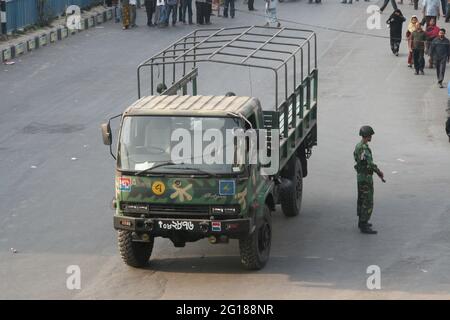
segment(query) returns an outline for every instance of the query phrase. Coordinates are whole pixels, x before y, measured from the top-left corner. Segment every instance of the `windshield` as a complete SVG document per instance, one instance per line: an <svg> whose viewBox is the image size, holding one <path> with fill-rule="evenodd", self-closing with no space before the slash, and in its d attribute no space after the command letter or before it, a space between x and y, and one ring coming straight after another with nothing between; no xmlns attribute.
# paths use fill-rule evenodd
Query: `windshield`
<svg viewBox="0 0 450 320"><path fill-rule="evenodd" d="M119 142L118 155L118 168L122 170L141 172L170 172L199 174L208 172L213 174L222 173L240 173L244 166L235 164L236 161L227 159L228 148L234 149L234 139L226 139L234 129L241 127L241 119L230 117L220 117L214 118L210 117L133 116L126 116L123 121Z"/></svg>

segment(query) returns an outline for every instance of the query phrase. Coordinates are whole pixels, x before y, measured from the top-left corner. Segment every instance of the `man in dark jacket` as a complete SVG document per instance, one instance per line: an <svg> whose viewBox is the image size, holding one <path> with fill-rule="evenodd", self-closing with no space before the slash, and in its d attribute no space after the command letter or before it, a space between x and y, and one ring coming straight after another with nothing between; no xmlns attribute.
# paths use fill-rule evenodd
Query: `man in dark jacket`
<svg viewBox="0 0 450 320"><path fill-rule="evenodd" d="M145 0L145 5L147 17L147 26L151 27L157 24L156 17L155 20L155 24L153 24L152 19L154 12L155 14L156 8L156 0Z"/></svg>
<svg viewBox="0 0 450 320"><path fill-rule="evenodd" d="M449 138L449 143L450 141L450 84L449 82L447 86L448 90L448 96L447 113L447 120L445 124L445 127L446 133Z"/></svg>
<svg viewBox="0 0 450 320"><path fill-rule="evenodd" d="M447 62L450 61L450 41L445 37L445 33L446 33L445 29L440 29L439 36L434 39L431 43L430 50L430 55L435 63L436 65L436 69L439 88L443 88L442 82L443 82Z"/></svg>
<svg viewBox="0 0 450 320"><path fill-rule="evenodd" d="M251 11L255 11L254 4L254 0L248 0L248 10Z"/></svg>
<svg viewBox="0 0 450 320"><path fill-rule="evenodd" d="M398 56L399 53L399 49L402 37L402 26L406 19L405 18L402 13L400 9L396 9L394 12L386 22L390 27L390 39L391 49L393 53L397 56Z"/></svg>

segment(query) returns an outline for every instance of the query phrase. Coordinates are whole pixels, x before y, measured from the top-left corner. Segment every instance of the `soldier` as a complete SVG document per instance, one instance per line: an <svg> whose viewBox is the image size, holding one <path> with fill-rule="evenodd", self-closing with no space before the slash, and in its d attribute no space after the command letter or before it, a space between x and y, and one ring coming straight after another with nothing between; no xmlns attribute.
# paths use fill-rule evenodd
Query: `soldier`
<svg viewBox="0 0 450 320"><path fill-rule="evenodd" d="M356 163L355 168L357 172L358 199L357 202L357 214L359 218L358 225L361 232L367 234L375 234L378 232L371 229L371 225L369 222L373 209L373 180L372 176L374 171L378 175L383 182L385 182L383 172L373 162L372 153L368 145L375 131L369 126L362 126L358 135L362 136L362 140L355 146L354 157Z"/></svg>
<svg viewBox="0 0 450 320"><path fill-rule="evenodd" d="M166 89L167 91L167 86L163 83L159 83L157 86L156 90L158 94L162 94Z"/></svg>

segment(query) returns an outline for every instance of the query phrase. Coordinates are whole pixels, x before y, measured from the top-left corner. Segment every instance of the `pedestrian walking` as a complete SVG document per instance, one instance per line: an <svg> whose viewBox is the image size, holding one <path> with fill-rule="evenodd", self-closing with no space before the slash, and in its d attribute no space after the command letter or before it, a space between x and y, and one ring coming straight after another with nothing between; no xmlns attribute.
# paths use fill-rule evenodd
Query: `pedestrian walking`
<svg viewBox="0 0 450 320"><path fill-rule="evenodd" d="M166 27L167 26L169 25L170 15L172 15L172 26L174 26L176 25L177 17L177 13L178 1L180 0L166 0L166 8L165 19L164 23Z"/></svg>
<svg viewBox="0 0 450 320"><path fill-rule="evenodd" d="M182 0L182 22L185 23L186 23L187 20L189 24L192 24L193 22L192 18L193 14L192 5L192 0ZM188 15L186 20L186 14Z"/></svg>
<svg viewBox="0 0 450 320"><path fill-rule="evenodd" d="M115 20L115 23L120 23L121 19L122 12L121 7L120 1L118 0L112 0L112 2L111 4L113 8Z"/></svg>
<svg viewBox="0 0 450 320"><path fill-rule="evenodd" d="M412 68L413 61L413 57L412 38L412 34L416 29L416 24L418 23L418 19L416 15L413 15L410 20L410 21L408 25L408 29L406 33L406 36L408 44L408 67Z"/></svg>
<svg viewBox="0 0 450 320"><path fill-rule="evenodd" d="M446 17L447 11L447 0L439 0L441 1L442 11L442 16L445 17Z"/></svg>
<svg viewBox="0 0 450 320"><path fill-rule="evenodd" d="M235 17L235 0L225 0L224 3L224 7L223 16L224 18L228 18L228 11L230 11L230 15L232 19L233 18Z"/></svg>
<svg viewBox="0 0 450 320"><path fill-rule="evenodd" d="M436 21L440 16L440 4L441 6L440 0L423 0L422 4L423 8L423 13L424 17L421 22L422 26L426 24L428 26L430 20L433 19Z"/></svg>
<svg viewBox="0 0 450 320"><path fill-rule="evenodd" d="M129 28L130 24L130 0L122 0L122 27L123 25L122 29L124 30Z"/></svg>
<svg viewBox="0 0 450 320"><path fill-rule="evenodd" d="M450 20L450 0L447 0L446 12L445 17L445 22L449 22Z"/></svg>
<svg viewBox="0 0 450 320"><path fill-rule="evenodd" d="M389 3L389 1L390 1L394 10L397 10L398 8L396 4L395 0L384 0L384 2L381 8L380 9L380 13L384 13L383 12Z"/></svg>
<svg viewBox="0 0 450 320"><path fill-rule="evenodd" d="M398 56L399 55L399 51L402 35L402 26L406 19L405 18L402 13L400 9L396 9L389 18L386 22L389 26L390 30L390 41L391 49L394 55Z"/></svg>
<svg viewBox="0 0 450 320"><path fill-rule="evenodd" d="M205 24L206 6L206 0L196 0L196 17L197 25L201 25Z"/></svg>
<svg viewBox="0 0 450 320"><path fill-rule="evenodd" d="M155 21L158 25L160 27L165 27L166 15L166 4L165 0L156 0L156 7L157 9L155 15Z"/></svg>
<svg viewBox="0 0 450 320"><path fill-rule="evenodd" d="M130 8L130 25L132 28L137 26L136 23L136 16L137 0L129 0Z"/></svg>
<svg viewBox="0 0 450 320"><path fill-rule="evenodd" d="M424 57L424 53L426 37L425 32L424 32L420 23L416 23L416 29L412 34L412 42L413 54L415 73L417 76L420 72L423 76L424 72L425 62Z"/></svg>
<svg viewBox="0 0 450 320"><path fill-rule="evenodd" d="M256 11L256 9L254 7L254 0L248 0L247 6L248 4L248 10L251 11Z"/></svg>
<svg viewBox="0 0 450 320"><path fill-rule="evenodd" d="M445 37L446 31L445 29L440 29L439 34L432 42L430 46L430 55L433 59L436 65L436 70L437 74L438 84L440 88L444 88L442 83L445 75L446 65L450 60L450 41Z"/></svg>
<svg viewBox="0 0 450 320"><path fill-rule="evenodd" d="M178 3L178 10L177 8L178 16L178 22L182 23L183 21L183 14L182 10L183 4L183 0L179 0Z"/></svg>
<svg viewBox="0 0 450 320"><path fill-rule="evenodd" d="M369 126L364 126L360 128L359 135L363 138L356 146L353 155L356 163L354 167L357 173L357 188L358 192L357 203L358 226L361 232L367 234L375 234L378 232L371 228L373 224L369 223L373 210L373 198L374 194L373 179L373 173L375 172L383 182L385 182L383 173L373 161L372 151L369 147L368 143L372 140L372 136L375 134L373 128Z"/></svg>
<svg viewBox="0 0 450 320"><path fill-rule="evenodd" d="M211 25L210 18L212 14L212 0L206 0L205 5L205 15L204 13L205 19L205 24L207 25Z"/></svg>
<svg viewBox="0 0 450 320"><path fill-rule="evenodd" d="M147 26L151 27L155 25L157 21L155 16L154 22L155 20L155 24L153 24L152 20L156 10L156 0L145 0L144 4L146 9L147 19Z"/></svg>
<svg viewBox="0 0 450 320"><path fill-rule="evenodd" d="M265 4L267 23L266 22L265 26L270 26L270 24L275 23L276 23L278 28L282 26L281 25L277 17L277 6L278 0L265 0L266 4Z"/></svg>
<svg viewBox="0 0 450 320"><path fill-rule="evenodd" d="M429 54L429 68L433 68L433 58L431 54L430 53L430 45L433 40L437 37L439 36L439 31L440 31L439 27L436 26L435 21L434 19L430 19L429 24L426 28L425 32L427 39L425 46L425 54Z"/></svg>
<svg viewBox="0 0 450 320"><path fill-rule="evenodd" d="M445 125L445 130L450 142L450 81L447 86L448 92L448 97L447 114L447 119Z"/></svg>

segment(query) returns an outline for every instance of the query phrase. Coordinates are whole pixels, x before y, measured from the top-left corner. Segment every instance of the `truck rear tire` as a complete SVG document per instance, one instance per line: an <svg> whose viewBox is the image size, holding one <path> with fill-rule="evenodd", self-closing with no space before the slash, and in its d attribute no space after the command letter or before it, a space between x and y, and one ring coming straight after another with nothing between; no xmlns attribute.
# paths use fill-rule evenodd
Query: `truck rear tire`
<svg viewBox="0 0 450 320"><path fill-rule="evenodd" d="M265 266L269 258L271 245L272 233L272 227L270 210L267 204L264 208L264 215L258 219L254 232L244 239L240 239L239 242L241 261L242 265L247 269L252 270L260 270Z"/></svg>
<svg viewBox="0 0 450 320"><path fill-rule="evenodd" d="M291 173L290 177L283 178L290 180L286 188L284 188L280 195L280 199L282 210L285 216L290 217L296 216L300 213L301 209L302 200L303 182L303 175L301 162L299 158L295 157L291 163L291 168L288 168L288 172Z"/></svg>
<svg viewBox="0 0 450 320"><path fill-rule="evenodd" d="M147 265L153 249L154 241L153 237L150 238L149 242L137 242L132 240L132 233L129 231L118 230L118 244L120 253L123 261L128 265L134 267L144 267Z"/></svg>

